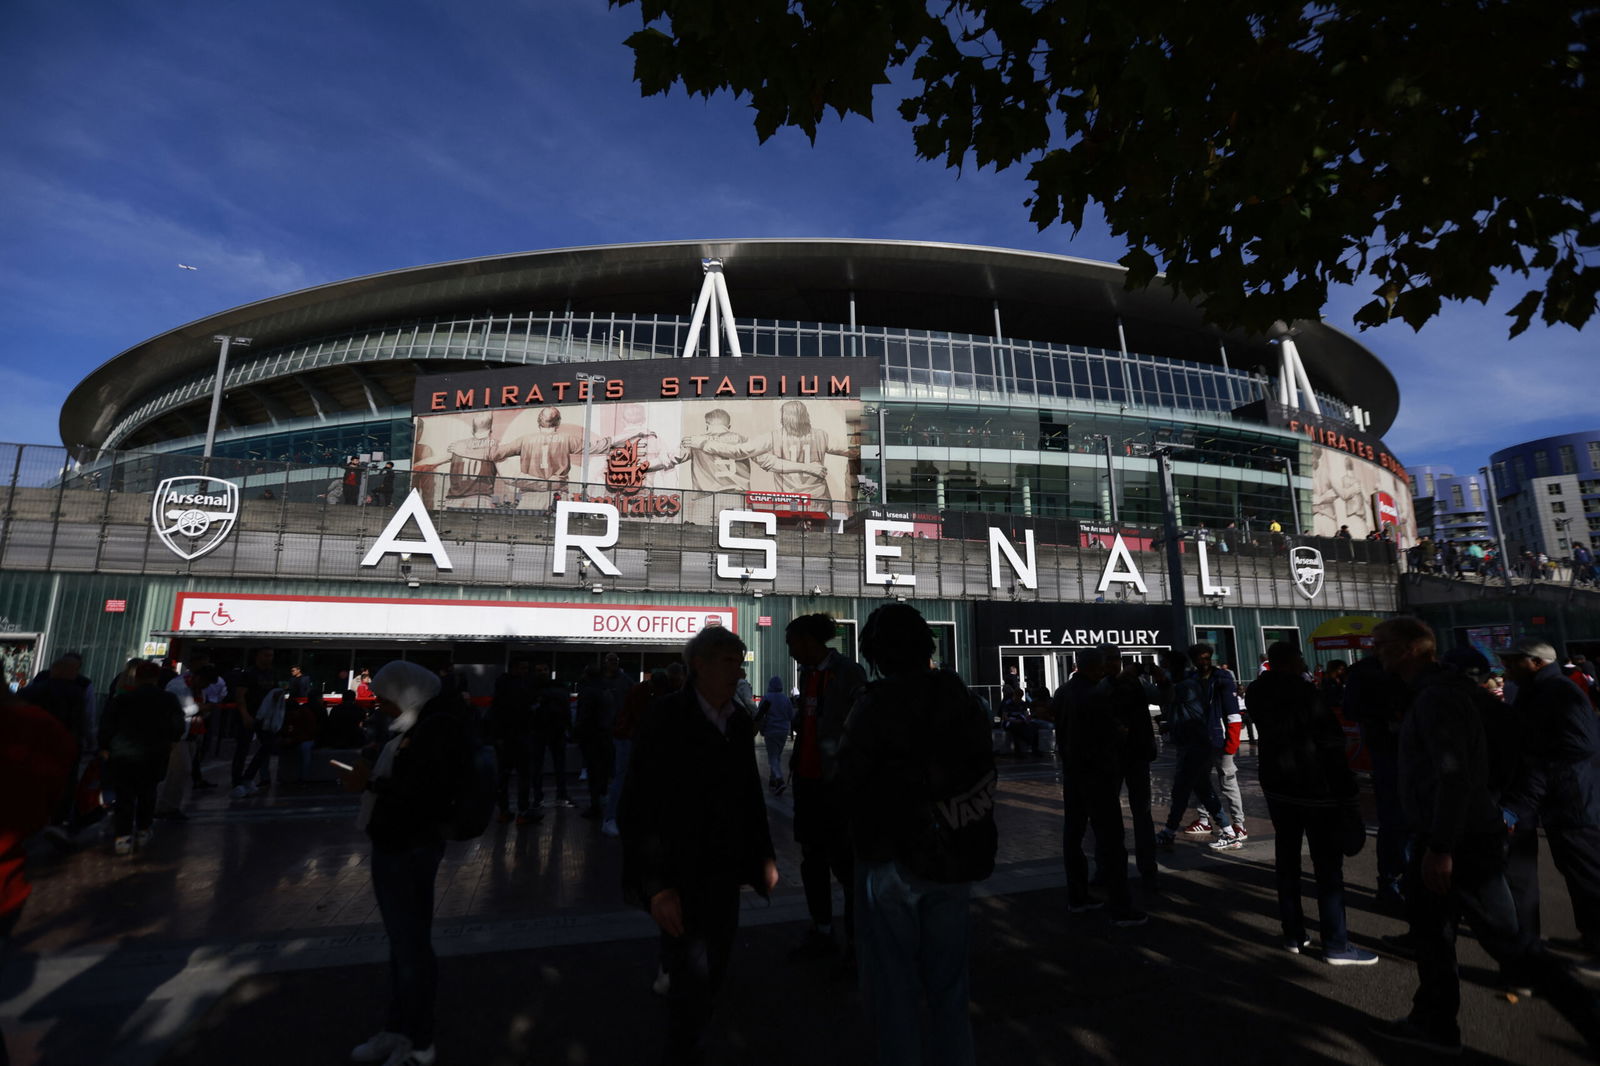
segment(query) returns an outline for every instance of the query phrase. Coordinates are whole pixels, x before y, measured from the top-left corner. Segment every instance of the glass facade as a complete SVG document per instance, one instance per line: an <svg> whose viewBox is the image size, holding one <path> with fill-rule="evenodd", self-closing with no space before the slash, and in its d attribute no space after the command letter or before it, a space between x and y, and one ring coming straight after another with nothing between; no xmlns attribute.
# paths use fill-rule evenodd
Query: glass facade
<svg viewBox="0 0 1600 1066"><path fill-rule="evenodd" d="M1048 403L1092 403L1219 415L1266 396L1267 380L1233 368L1101 349L922 330L823 324L752 318L736 323L743 354L779 357L864 356L882 359L885 395L932 399ZM224 384L229 391L333 368L385 361L504 365L658 358L682 355L690 323L686 316L530 314L416 321L324 337L232 360ZM199 410L208 404L214 375L203 371L138 402L109 433L105 447L160 445L157 441L139 439L138 429L159 416L193 405ZM1350 406L1339 397L1317 393L1325 414L1348 421ZM700 352L708 355L706 332L701 333Z"/></svg>

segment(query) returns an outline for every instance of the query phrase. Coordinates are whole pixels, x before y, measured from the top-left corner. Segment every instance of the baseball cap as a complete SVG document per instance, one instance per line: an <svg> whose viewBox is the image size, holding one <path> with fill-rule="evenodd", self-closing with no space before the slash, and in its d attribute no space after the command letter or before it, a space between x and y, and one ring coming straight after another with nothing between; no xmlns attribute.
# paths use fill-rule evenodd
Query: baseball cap
<svg viewBox="0 0 1600 1066"><path fill-rule="evenodd" d="M1528 657L1547 662L1559 662L1560 660L1551 644L1541 638L1526 637L1496 652L1497 657L1502 658Z"/></svg>

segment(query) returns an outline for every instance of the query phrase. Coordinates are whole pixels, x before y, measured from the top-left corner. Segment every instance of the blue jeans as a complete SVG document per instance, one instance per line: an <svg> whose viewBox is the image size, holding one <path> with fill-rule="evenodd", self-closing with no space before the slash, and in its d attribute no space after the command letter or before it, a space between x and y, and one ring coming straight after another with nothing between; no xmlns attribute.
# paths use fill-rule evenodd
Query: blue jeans
<svg viewBox="0 0 1600 1066"><path fill-rule="evenodd" d="M618 806L631 756L632 739L613 738L614 754L613 772L607 795L604 819L613 823L616 819Z"/></svg>
<svg viewBox="0 0 1600 1066"><path fill-rule="evenodd" d="M1213 825L1220 828L1228 823L1224 819L1219 800L1211 783L1212 749L1208 740L1198 744L1177 745L1172 781L1171 807L1164 828L1175 833L1181 826L1191 795L1197 800L1198 809L1202 815L1211 819Z"/></svg>
<svg viewBox="0 0 1600 1066"><path fill-rule="evenodd" d="M1279 912L1284 938L1297 941L1305 938L1306 930L1301 897L1301 846L1303 837L1308 840L1316 887L1324 951L1343 951L1349 947L1342 875L1342 815L1338 808L1316 808L1268 800L1268 810L1275 834L1275 864Z"/></svg>
<svg viewBox="0 0 1600 1066"><path fill-rule="evenodd" d="M788 734L769 734L762 736L769 765L769 782L780 782L784 780L782 764L782 756L789 738Z"/></svg>
<svg viewBox="0 0 1600 1066"><path fill-rule="evenodd" d="M973 1066L975 1058L969 1015L968 941L970 885L942 884L918 880L893 861L856 864L857 951L861 989L875 1032L878 1066ZM919 999L926 999L930 1029L924 1042L918 1017Z"/></svg>
<svg viewBox="0 0 1600 1066"><path fill-rule="evenodd" d="M392 853L374 850L371 861L373 888L390 946L389 963L391 990L385 1030L405 1034L416 1048L432 1047L434 1041L437 964L431 941L435 877L445 848L442 841Z"/></svg>

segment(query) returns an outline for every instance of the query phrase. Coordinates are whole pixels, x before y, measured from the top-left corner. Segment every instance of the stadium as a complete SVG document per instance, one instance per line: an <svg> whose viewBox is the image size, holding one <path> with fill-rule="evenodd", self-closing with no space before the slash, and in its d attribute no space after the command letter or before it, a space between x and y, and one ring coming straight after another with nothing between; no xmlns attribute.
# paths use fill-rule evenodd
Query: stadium
<svg viewBox="0 0 1600 1066"><path fill-rule="evenodd" d="M1270 641L1287 638L1341 657L1362 620L1397 608L1395 549L1416 537L1407 478L1382 441L1400 406L1395 380L1375 353L1323 322L1285 323L1268 338L1219 332L1171 289L1126 290L1122 267L1056 255L922 242L799 239L691 241L534 251L417 267L327 284L219 312L127 348L78 383L60 414L62 446L7 445L7 504L0 536L0 626L12 677L57 650L81 648L100 677L132 655L167 655L200 645L225 662L269 644L319 678L398 654L489 678L513 655L532 653L570 668L602 643L642 669L672 658L687 633L713 619L737 629L751 649L750 677L792 676L781 632L791 616L822 610L838 619L846 651L871 608L891 597L913 602L940 633L939 659L982 686L1009 672L1053 688L1076 649L1105 639L1141 656L1207 638L1248 680Z"/></svg>

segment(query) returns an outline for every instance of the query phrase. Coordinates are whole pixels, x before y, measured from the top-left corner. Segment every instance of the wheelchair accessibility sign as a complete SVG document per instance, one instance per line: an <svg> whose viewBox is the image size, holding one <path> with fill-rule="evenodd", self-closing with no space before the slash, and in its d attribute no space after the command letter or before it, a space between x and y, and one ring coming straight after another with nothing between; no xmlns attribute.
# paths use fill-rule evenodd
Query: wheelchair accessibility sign
<svg viewBox="0 0 1600 1066"><path fill-rule="evenodd" d="M239 515L240 493L238 486L226 480L205 476L185 476L165 479L157 487L152 498L152 523L158 537L167 548L184 560L194 560L216 549L233 529Z"/></svg>

